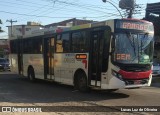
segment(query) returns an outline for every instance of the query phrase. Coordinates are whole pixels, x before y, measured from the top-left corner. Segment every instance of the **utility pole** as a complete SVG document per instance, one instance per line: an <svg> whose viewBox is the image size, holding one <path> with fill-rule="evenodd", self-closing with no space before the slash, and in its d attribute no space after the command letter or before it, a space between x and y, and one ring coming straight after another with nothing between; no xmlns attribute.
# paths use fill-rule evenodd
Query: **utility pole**
<svg viewBox="0 0 160 115"><path fill-rule="evenodd" d="M18 22L17 21L13 21L12 19L10 20L6 20L6 22L10 22L11 24L11 38L13 35L12 31L14 30L12 30L13 24L14 22Z"/></svg>
<svg viewBox="0 0 160 115"><path fill-rule="evenodd" d="M128 18L132 18L133 13L133 9L131 8L129 11Z"/></svg>
<svg viewBox="0 0 160 115"><path fill-rule="evenodd" d="M125 9L126 11L127 13L128 11L128 17L126 18L132 18L133 13L135 8L136 2L136 0L120 0L119 2L119 6L121 9Z"/></svg>
<svg viewBox="0 0 160 115"><path fill-rule="evenodd" d="M122 18L123 18L123 17L119 9L111 2L106 0L101 0L105 3L108 2L109 3L114 7L116 8Z"/></svg>

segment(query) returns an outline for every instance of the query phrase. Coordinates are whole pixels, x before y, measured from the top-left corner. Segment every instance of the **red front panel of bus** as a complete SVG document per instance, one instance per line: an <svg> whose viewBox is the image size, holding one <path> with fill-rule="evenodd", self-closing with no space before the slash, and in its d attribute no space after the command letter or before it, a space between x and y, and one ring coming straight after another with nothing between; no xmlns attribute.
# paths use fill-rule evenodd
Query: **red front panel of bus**
<svg viewBox="0 0 160 115"><path fill-rule="evenodd" d="M149 78L150 75L152 71L151 70L143 72L127 72L123 70L119 70L121 71L117 72L123 76L123 79L145 79Z"/></svg>

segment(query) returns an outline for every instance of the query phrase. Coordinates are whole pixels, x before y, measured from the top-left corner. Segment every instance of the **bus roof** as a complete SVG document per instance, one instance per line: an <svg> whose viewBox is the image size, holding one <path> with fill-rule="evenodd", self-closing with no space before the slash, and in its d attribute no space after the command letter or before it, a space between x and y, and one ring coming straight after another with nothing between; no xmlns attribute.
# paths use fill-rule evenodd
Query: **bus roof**
<svg viewBox="0 0 160 115"><path fill-rule="evenodd" d="M87 28L98 27L107 25L111 26L112 25L113 27L110 28L114 29L114 22L116 20L123 20L134 21L148 23L152 24L151 22L143 20L135 19L128 18L124 18L122 19L112 19L99 22L95 22L86 24L78 25L70 27L66 26L57 26L53 28L47 28L40 30L38 30L32 33L32 35L27 36L23 36L23 38L31 37L35 37L41 35L48 35L56 33L59 33L72 30L86 29Z"/></svg>

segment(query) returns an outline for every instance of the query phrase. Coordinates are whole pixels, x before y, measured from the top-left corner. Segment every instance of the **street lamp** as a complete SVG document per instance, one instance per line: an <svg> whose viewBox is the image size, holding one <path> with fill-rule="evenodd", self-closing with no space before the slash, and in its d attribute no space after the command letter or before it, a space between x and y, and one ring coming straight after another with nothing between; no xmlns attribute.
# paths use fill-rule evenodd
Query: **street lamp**
<svg viewBox="0 0 160 115"><path fill-rule="evenodd" d="M119 9L111 2L106 0L101 0L104 2L108 2L109 3L116 8L122 18L123 18L123 17Z"/></svg>

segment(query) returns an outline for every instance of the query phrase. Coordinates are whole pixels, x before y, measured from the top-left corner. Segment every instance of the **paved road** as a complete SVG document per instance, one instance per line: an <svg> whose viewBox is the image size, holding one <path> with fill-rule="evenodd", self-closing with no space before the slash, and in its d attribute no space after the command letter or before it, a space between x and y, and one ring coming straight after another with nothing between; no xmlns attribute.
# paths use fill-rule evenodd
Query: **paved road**
<svg viewBox="0 0 160 115"><path fill-rule="evenodd" d="M13 74L10 72L0 72L0 106L64 106L62 107L67 106L70 112L74 109L70 107L77 106L96 106L97 108L103 106L109 106L107 107L114 106L160 106L160 88L158 87L148 87L137 89L129 89L131 90L125 89L119 90L113 93L108 93L104 91L97 91L93 90L88 93L82 93L73 89L73 87L59 84L41 81L39 81L35 83L33 83L27 80L27 78L20 77L17 75ZM91 111L92 111L92 108L82 108L78 111L85 111L84 109ZM115 111L116 108L112 107L107 109L112 109ZM53 114L60 114L58 113L60 112L56 112ZM60 113L61 114L67 114L65 113ZM147 114L151 114L153 113L149 113Z"/></svg>

